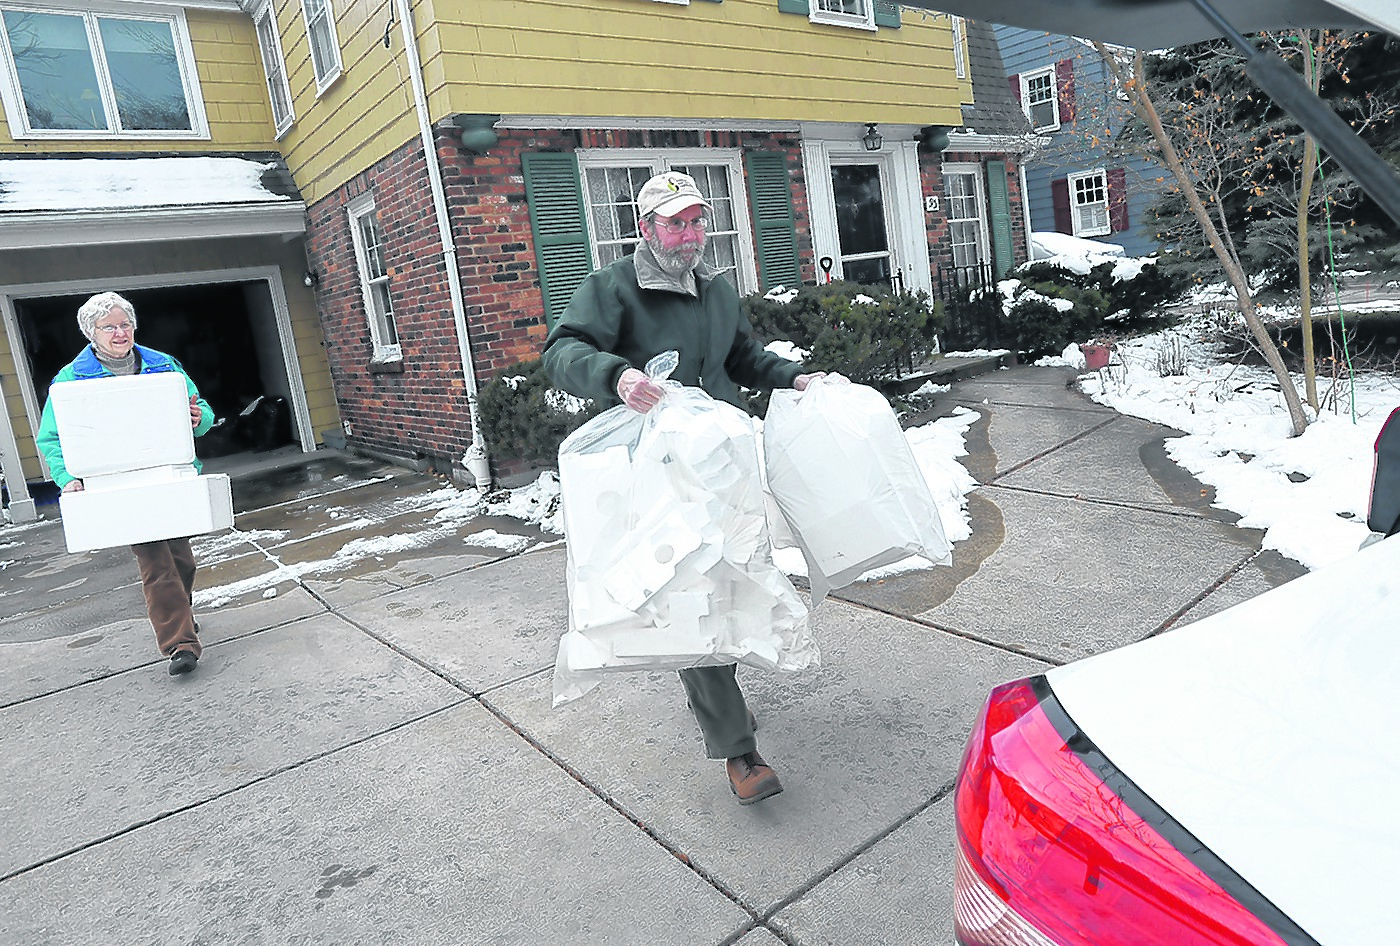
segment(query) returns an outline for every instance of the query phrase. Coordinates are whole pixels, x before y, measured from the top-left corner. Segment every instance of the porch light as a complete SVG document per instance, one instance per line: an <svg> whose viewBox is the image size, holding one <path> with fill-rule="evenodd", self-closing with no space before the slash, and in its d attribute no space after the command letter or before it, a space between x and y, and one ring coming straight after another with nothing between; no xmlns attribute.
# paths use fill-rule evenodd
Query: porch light
<svg viewBox="0 0 1400 946"><path fill-rule="evenodd" d="M867 128L867 133L860 139L863 143L866 150L873 152L881 149L883 142L883 137L876 131L877 125L874 123L868 123Z"/></svg>

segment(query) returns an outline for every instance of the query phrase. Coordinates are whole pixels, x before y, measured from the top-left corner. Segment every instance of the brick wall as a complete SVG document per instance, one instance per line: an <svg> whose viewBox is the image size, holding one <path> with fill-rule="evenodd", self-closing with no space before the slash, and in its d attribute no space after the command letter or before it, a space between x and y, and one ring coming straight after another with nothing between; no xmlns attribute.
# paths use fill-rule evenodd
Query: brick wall
<svg viewBox="0 0 1400 946"><path fill-rule="evenodd" d="M317 297L337 399L352 442L428 461L443 472L458 463L472 436L460 355L427 173L420 143L416 138L309 209L308 253L321 278ZM453 232L471 346L481 386L507 367L538 356L547 333L521 167L521 154L532 151L635 147L648 148L714 147L785 151L792 176L799 256L804 281L814 282L816 273L798 137L747 132L613 130L500 130L498 142L484 156L461 150L453 127L438 130L436 143ZM373 346L366 318L346 209L348 203L367 191L373 195L391 277L391 297L404 360L392 371L371 364ZM494 472L505 477L524 468L518 464L496 462Z"/></svg>

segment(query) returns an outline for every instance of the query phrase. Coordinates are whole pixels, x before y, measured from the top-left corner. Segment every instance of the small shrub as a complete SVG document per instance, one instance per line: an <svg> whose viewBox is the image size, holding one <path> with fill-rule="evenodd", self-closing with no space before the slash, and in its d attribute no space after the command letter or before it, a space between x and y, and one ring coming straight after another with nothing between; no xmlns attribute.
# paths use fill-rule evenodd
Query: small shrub
<svg viewBox="0 0 1400 946"><path fill-rule="evenodd" d="M931 307L927 293L897 294L893 291L840 280L818 286L804 286L786 303L756 294L743 299L747 315L761 341L786 340L809 353L805 363L807 369L839 372L857 383L877 385L884 380L900 376L933 353L943 316Z"/></svg>
<svg viewBox="0 0 1400 946"><path fill-rule="evenodd" d="M552 387L539 358L507 368L480 389L478 400L482 432L493 455L505 458L520 458L530 462L555 463L561 441L603 409L589 401L580 400Z"/></svg>

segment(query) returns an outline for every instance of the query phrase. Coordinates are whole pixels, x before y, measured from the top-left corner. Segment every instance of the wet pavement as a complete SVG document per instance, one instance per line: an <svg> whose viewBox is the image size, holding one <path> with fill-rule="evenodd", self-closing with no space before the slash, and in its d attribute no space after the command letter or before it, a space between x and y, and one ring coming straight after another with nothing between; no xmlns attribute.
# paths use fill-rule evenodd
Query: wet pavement
<svg viewBox="0 0 1400 946"><path fill-rule="evenodd" d="M433 477L331 451L235 476L236 530L199 539L198 607L206 653L194 675L171 679L153 643L129 551L66 555L56 521L0 529L0 758L9 772L0 805L0 944L151 943L391 943L830 944L951 943L953 830L950 794L965 734L991 685L1171 629L1301 574L1210 504L1211 493L1165 458L1161 443L1172 431L1113 413L1067 388L1067 369L1017 367L958 381L932 411L978 410L963 461L981 485L969 498L973 537L954 546L954 567L899 575L839 591L812 614L823 669L792 678L740 672L760 724L761 751L780 771L787 791L750 809L734 804L719 763L706 760L674 674L624 674L559 710L549 706L555 646L566 624L565 553L558 536L492 510Z"/></svg>

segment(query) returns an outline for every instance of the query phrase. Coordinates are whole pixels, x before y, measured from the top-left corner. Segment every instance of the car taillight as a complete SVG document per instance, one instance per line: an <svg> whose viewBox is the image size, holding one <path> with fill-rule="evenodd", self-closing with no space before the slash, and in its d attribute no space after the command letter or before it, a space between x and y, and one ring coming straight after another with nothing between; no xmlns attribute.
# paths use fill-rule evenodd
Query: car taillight
<svg viewBox="0 0 1400 946"><path fill-rule="evenodd" d="M955 935L962 946L1265 946L1282 946L1285 940L1169 842L1083 761L1052 723L1037 693L1037 686L1053 701L1043 681L1023 680L994 689L968 740L956 793L958 860L955 887ZM1158 825L1174 836L1190 837L1163 816Z"/></svg>

